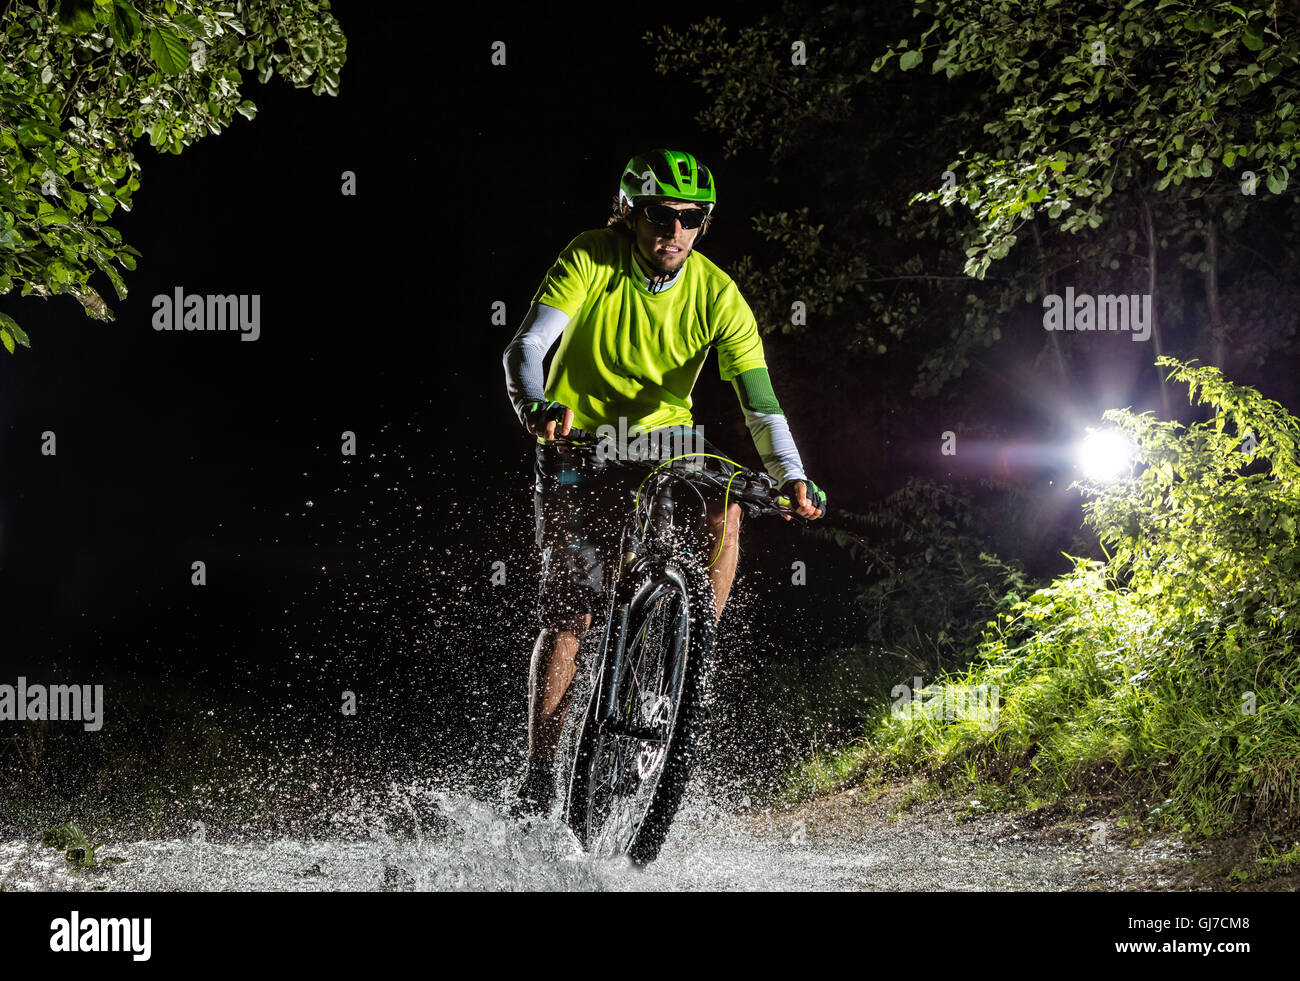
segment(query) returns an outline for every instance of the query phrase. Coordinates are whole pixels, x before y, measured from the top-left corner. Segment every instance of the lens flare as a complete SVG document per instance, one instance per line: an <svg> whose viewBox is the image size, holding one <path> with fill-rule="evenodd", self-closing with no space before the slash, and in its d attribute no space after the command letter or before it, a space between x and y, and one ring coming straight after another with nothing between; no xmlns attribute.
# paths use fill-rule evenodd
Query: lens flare
<svg viewBox="0 0 1300 981"><path fill-rule="evenodd" d="M1130 469L1136 455L1136 447L1124 434L1113 431L1098 431L1088 435L1079 446L1077 456L1079 465L1086 477L1092 480L1103 481L1114 480Z"/></svg>

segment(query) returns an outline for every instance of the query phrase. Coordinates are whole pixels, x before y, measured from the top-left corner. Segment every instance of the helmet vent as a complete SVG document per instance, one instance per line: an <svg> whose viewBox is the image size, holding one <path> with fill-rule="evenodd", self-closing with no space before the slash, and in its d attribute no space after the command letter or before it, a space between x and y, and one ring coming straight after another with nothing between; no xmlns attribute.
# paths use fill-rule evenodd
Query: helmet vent
<svg viewBox="0 0 1300 981"><path fill-rule="evenodd" d="M619 184L619 200L625 204L645 203L649 199L674 199L695 202L711 209L716 200L716 186L710 171L688 153L657 148L634 156L629 160Z"/></svg>

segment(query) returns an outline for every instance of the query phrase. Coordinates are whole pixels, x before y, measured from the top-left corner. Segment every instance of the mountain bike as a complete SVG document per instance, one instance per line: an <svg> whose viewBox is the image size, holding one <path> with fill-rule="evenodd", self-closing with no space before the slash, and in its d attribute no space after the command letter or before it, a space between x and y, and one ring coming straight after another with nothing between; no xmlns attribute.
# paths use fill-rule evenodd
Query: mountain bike
<svg viewBox="0 0 1300 981"><path fill-rule="evenodd" d="M574 742L564 819L586 850L601 856L626 855L640 865L656 858L685 792L702 720L702 673L715 641L715 602L708 568L713 562L705 529L704 490L720 491L725 501L737 501L748 516L793 514L790 499L779 494L775 480L716 454L692 453L664 461L617 458L593 434L575 430L555 441L583 467L626 467L645 472L621 531L619 551L605 586L604 626L592 662L592 692Z"/></svg>

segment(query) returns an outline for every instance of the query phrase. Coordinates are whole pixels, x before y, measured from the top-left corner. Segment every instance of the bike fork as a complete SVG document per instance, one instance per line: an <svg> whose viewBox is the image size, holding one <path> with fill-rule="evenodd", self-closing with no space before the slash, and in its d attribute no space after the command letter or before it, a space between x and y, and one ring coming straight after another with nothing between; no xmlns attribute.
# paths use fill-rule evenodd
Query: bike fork
<svg viewBox="0 0 1300 981"><path fill-rule="evenodd" d="M610 599L611 609L600 657L601 671L595 696L598 709L597 720L602 727L612 724L617 726L620 719L621 707L618 703L619 683L627 637L628 616L634 591L629 586L628 572L636 565L643 545L634 525L630 524L624 529L615 567Z"/></svg>
<svg viewBox="0 0 1300 981"><path fill-rule="evenodd" d="M616 701L618 696L618 675L625 643L629 608L629 603L623 602L615 612L612 628L608 636L608 645L602 656L602 670L600 679L597 704L600 708L599 719L603 726L607 720L616 719L619 708Z"/></svg>

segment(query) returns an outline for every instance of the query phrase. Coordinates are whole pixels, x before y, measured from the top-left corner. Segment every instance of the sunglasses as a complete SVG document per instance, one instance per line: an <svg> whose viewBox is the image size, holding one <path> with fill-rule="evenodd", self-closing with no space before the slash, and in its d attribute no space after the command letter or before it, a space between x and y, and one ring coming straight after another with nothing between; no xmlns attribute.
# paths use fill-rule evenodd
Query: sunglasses
<svg viewBox="0 0 1300 981"><path fill-rule="evenodd" d="M675 221L680 221L683 229L695 229L702 225L708 214L702 209L698 208L683 209L679 210L663 205L646 205L642 211L646 219L654 225L664 228L672 228Z"/></svg>

